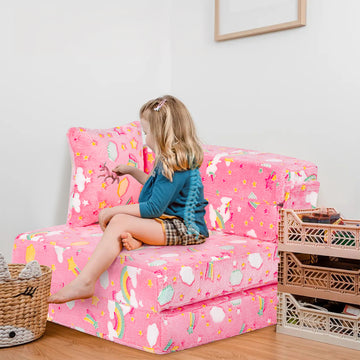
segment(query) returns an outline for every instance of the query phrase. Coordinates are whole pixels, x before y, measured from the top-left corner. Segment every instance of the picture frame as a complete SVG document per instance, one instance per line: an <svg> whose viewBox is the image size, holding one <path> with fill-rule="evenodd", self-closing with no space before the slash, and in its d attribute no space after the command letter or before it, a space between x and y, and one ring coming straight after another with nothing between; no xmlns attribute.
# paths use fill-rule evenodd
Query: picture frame
<svg viewBox="0 0 360 360"><path fill-rule="evenodd" d="M214 37L216 41L222 41L251 36L300 27L306 25L306 0L215 0L215 32Z"/></svg>

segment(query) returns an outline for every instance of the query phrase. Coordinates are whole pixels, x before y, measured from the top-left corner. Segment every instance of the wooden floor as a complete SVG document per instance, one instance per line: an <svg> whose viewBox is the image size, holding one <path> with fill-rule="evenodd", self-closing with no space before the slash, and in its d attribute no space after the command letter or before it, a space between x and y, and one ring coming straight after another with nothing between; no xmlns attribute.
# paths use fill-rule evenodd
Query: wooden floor
<svg viewBox="0 0 360 360"><path fill-rule="evenodd" d="M123 360L132 359L165 359L174 360L178 359L193 360L208 359L215 360L219 359L268 360L304 360L312 359L317 360L360 359L360 351L345 348L276 333L275 326L269 327L197 347L164 355L156 355L124 346L61 326L52 323L48 323L46 331L43 337L31 343L10 348L0 349L0 360L43 360L48 359L54 360L83 359L108 360L119 359Z"/></svg>

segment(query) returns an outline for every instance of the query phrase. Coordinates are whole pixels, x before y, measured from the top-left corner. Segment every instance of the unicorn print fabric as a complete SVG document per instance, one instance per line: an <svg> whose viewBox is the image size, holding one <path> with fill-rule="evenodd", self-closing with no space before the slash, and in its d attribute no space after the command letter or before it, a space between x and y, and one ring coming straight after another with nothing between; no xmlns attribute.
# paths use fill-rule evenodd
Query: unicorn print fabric
<svg viewBox="0 0 360 360"><path fill-rule="evenodd" d="M276 323L278 258L277 243L279 208L310 208L315 205L319 186L317 179L317 167L310 162L278 155L243 149L206 145L204 149L204 161L199 170L204 188L204 197L209 203L205 218L210 235L204 244L190 246L144 246L132 251L123 250L110 267L104 272L96 283L94 295L85 301L78 300L49 307L49 320L108 340L150 352L162 354L192 347L259 329ZM103 234L97 223L86 227L72 227L64 225L21 233L14 242L13 262L28 262L35 259L54 269L51 292L56 292L79 274ZM151 170L154 160L150 151L144 156L145 168Z"/></svg>

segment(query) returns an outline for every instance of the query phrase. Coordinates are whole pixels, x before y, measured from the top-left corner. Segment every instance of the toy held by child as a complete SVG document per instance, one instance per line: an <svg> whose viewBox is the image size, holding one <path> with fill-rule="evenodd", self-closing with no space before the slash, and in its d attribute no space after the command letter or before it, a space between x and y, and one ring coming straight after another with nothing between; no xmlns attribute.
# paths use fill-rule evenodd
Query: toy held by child
<svg viewBox="0 0 360 360"><path fill-rule="evenodd" d="M62 303L77 299L89 298L93 295L96 281L100 276L112 263L124 247L128 250L136 249L144 243L150 245L191 245L203 243L209 235L204 218L207 202L204 198L203 189L199 168L203 160L203 150L197 137L194 123L185 105L175 97L167 95L147 102L140 108L140 121L146 137L146 145L155 152L155 164L153 170L149 175L137 168L121 164L112 170L118 175L131 175L139 182L144 185L139 197L139 203L103 209L99 215L99 224L104 233L93 254L77 278L49 298L50 303Z"/></svg>

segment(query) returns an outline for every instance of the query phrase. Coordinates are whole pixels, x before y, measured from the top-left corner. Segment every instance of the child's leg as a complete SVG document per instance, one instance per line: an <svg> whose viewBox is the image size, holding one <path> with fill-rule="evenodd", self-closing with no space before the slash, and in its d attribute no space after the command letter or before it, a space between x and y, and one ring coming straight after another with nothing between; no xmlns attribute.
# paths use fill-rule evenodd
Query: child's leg
<svg viewBox="0 0 360 360"><path fill-rule="evenodd" d="M71 300L87 298L93 295L96 281L100 276L112 263L119 254L122 248L122 240L130 234L136 239L148 244L155 245L165 245L165 238L161 224L153 219L146 219L124 214L118 214L112 218L105 230L102 238L95 249L89 260L78 276L71 282L58 292L49 297L48 302L55 303L63 303Z"/></svg>

